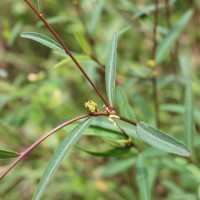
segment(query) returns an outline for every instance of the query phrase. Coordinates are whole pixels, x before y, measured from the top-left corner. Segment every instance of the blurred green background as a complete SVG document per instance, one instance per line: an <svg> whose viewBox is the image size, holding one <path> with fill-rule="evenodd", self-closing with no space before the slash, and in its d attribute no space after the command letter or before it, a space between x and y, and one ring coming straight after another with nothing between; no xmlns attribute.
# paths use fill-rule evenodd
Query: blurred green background
<svg viewBox="0 0 200 200"><path fill-rule="evenodd" d="M57 53L38 43L20 37L20 32L38 32L53 38L46 28L23 0L0 0L0 124L0 145L2 149L9 149L20 152L35 141L42 135L64 121L81 114L86 113L83 103L89 99L97 101L100 108L104 106L75 65L63 55ZM152 0L140 0L135 1L127 0L82 0L60 1L47 0L42 2L42 12L78 59L91 78L105 95L104 74L104 65L106 61L109 46L113 33L117 31L119 35L118 43L117 76L116 83L124 89L138 121L142 120L155 125L154 99L151 80L152 70L148 63L152 58L154 15L154 6ZM199 57L200 47L200 2L193 0L162 0L160 4L157 39L160 44L168 31L188 10L193 9L194 15L176 43L169 56L158 66L158 97L160 108L160 114L161 129L186 143L185 127L184 94L185 88L184 69L185 65L192 84L194 113L192 149L193 156L191 160L168 154L142 143L139 144L144 154L146 168L141 173L149 183L152 199L176 200L191 199L197 200L200 196L200 158L199 154L200 138L200 106L199 102L200 94L200 61ZM65 200L71 199L76 200L105 200L127 200L142 199L140 188L140 172L137 168L137 161L135 155L118 158L102 158L91 156L75 147L59 169L42 199ZM3 179L0 184L0 199L5 200L17 199L22 200L31 199L41 176L53 152L70 130L70 128L60 131L45 141L32 152ZM82 147L98 151L107 149L108 144L99 137L84 136L78 144ZM0 160L0 171L4 170L11 160ZM37 0L31 2L37 6ZM168 5L168 15L166 8L166 1Z"/></svg>

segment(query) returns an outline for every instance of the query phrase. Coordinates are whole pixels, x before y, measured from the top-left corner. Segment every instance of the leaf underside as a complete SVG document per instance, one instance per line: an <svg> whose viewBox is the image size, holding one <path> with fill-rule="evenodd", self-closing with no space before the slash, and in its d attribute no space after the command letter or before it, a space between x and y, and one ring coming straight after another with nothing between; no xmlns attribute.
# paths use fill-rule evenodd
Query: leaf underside
<svg viewBox="0 0 200 200"><path fill-rule="evenodd" d="M58 168L61 164L61 163L64 159L68 153L71 149L73 147L83 134L83 133L87 127L88 128L92 122L93 118L94 117L91 117L87 119L83 121L83 122L70 132L70 133L63 141L59 147L58 147L47 166L39 183L36 191L34 195L33 200L39 200L44 192L48 184L58 169Z"/></svg>
<svg viewBox="0 0 200 200"><path fill-rule="evenodd" d="M117 33L114 33L111 44L110 45L108 56L108 57L105 69L105 74L106 90L108 98L109 103L112 107L113 106L115 97L115 86L116 68L116 60L117 42Z"/></svg>
<svg viewBox="0 0 200 200"><path fill-rule="evenodd" d="M25 33L21 33L21 37L30 39L42 44L60 53L65 54L65 52L63 48L60 44L48 37L42 34L34 32L23 32Z"/></svg>
<svg viewBox="0 0 200 200"><path fill-rule="evenodd" d="M165 133L143 122L139 122L137 126L136 131L137 132L139 137L143 140L149 144L165 151L183 156L189 156L191 155L189 150L183 143L179 142L175 139L169 136Z"/></svg>

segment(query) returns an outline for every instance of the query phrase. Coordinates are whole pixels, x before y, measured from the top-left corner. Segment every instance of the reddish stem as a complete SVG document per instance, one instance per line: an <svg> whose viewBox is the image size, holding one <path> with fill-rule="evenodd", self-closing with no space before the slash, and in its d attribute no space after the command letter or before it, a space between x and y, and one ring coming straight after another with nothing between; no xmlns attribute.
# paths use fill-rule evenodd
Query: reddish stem
<svg viewBox="0 0 200 200"><path fill-rule="evenodd" d="M87 114L79 116L67 121L53 129L41 137L35 142L25 150L22 152L20 154L7 168L0 176L0 180L4 178L9 171L18 163L28 154L38 145L43 141L54 133L67 125L68 125L78 120L89 117L105 116L109 116L110 114L107 112L99 112L98 110L98 112ZM118 116L120 119L121 120L131 124L135 126L137 126L137 122L135 122L122 116Z"/></svg>
<svg viewBox="0 0 200 200"><path fill-rule="evenodd" d="M37 10L29 1L30 0L24 0L35 13L43 22L49 30L54 36L60 44L64 49L67 55L71 56L70 57L82 73L92 86L96 92L108 108L112 111L114 111L114 109L113 109L102 95L101 93L92 81L85 71L76 59L68 48L64 43L57 33L55 31L43 16L42 13Z"/></svg>
<svg viewBox="0 0 200 200"><path fill-rule="evenodd" d="M30 146L24 151L20 153L20 154L8 167L0 176L0 181L17 163L19 162L28 154L38 145L47 138L54 133L67 125L68 125L78 120L89 117L90 116L91 116L90 114L87 114L79 116L67 121L53 129L41 137L34 143Z"/></svg>

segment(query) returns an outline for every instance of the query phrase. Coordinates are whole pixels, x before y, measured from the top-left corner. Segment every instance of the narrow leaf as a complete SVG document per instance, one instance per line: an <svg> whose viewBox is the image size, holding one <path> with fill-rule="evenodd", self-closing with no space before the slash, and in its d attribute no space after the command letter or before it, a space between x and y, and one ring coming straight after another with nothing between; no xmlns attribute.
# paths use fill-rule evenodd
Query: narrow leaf
<svg viewBox="0 0 200 200"><path fill-rule="evenodd" d="M132 120L136 120L135 115L128 101L128 99L125 92L123 88L119 86L117 86L116 89L116 98L117 104L119 108L119 110L122 116L123 115L125 117L126 117Z"/></svg>
<svg viewBox="0 0 200 200"><path fill-rule="evenodd" d="M189 147L192 148L193 144L192 145L193 135L194 117L193 103L192 84L190 78L190 70L191 56L185 54L179 57L181 58L179 58L181 73L181 77L185 88L184 89L184 97L185 95L184 104L184 127L186 142Z"/></svg>
<svg viewBox="0 0 200 200"><path fill-rule="evenodd" d="M103 174L104 177L107 177L115 175L121 173L125 171L131 167L133 167L133 166L136 162L135 158L130 158L126 159L120 160L119 159L110 163L106 168Z"/></svg>
<svg viewBox="0 0 200 200"><path fill-rule="evenodd" d="M101 117L99 117L95 119L94 120L92 124L95 126L105 129L118 132L118 133L122 134L120 129L116 126L109 122L109 120L107 118L103 117L99 116ZM136 129L134 125L128 123L121 120L117 120L116 123L130 136L135 138L139 138L138 137L136 133Z"/></svg>
<svg viewBox="0 0 200 200"><path fill-rule="evenodd" d="M141 153L139 156L138 154L137 165L137 175L136 173L137 184L139 188L140 195L140 199L145 200L150 200L151 198L150 199L149 183L148 176L148 172L143 160L144 160L143 156Z"/></svg>
<svg viewBox="0 0 200 200"><path fill-rule="evenodd" d="M40 181L36 191L34 195L33 200L39 200L44 192L48 184L56 172L58 168L61 164L65 157L71 149L83 134L83 133L87 127L88 128L92 122L93 118L92 117L88 119L87 119L84 121L74 129L72 131L63 141L56 151L55 152L50 161L48 164L47 168L46 168Z"/></svg>
<svg viewBox="0 0 200 200"><path fill-rule="evenodd" d="M160 8L165 8L165 3L160 3L156 6L155 4L148 5L150 6L145 6L145 7L141 9L137 12L135 14L133 17L133 19L135 19L142 16L147 15L148 15L156 10L157 6L158 7L160 11L162 9ZM176 2L176 0L170 0L169 3L170 6Z"/></svg>
<svg viewBox="0 0 200 200"><path fill-rule="evenodd" d="M9 38L8 42L9 46L12 46L14 43L16 39L20 34L21 30L23 26L23 24L20 20L19 22L17 22L13 28L12 28L10 37Z"/></svg>
<svg viewBox="0 0 200 200"><path fill-rule="evenodd" d="M19 153L12 151L8 150L4 150L0 149L0 159L11 158L20 156L19 155Z"/></svg>
<svg viewBox="0 0 200 200"><path fill-rule="evenodd" d="M137 126L136 131L137 132L139 137L143 140L149 144L165 151L169 152L183 156L189 156L191 155L189 149L183 144L179 142L173 138L169 136L165 133L143 122L139 122Z"/></svg>
<svg viewBox="0 0 200 200"><path fill-rule="evenodd" d="M21 37L30 39L38 42L52 49L53 50L58 51L60 53L65 53L64 49L63 48L60 44L46 36L42 34L34 32L23 32L25 33L21 33Z"/></svg>
<svg viewBox="0 0 200 200"><path fill-rule="evenodd" d="M123 110L124 104L127 104L128 100L126 95L125 92L122 87L118 86L116 88L116 99L119 110L119 111L123 116Z"/></svg>
<svg viewBox="0 0 200 200"><path fill-rule="evenodd" d="M105 69L105 74L106 90L109 102L109 103L112 107L114 103L115 93L115 86L116 68L116 61L117 43L117 33L114 33L111 44L110 45L108 56L108 57Z"/></svg>
<svg viewBox="0 0 200 200"><path fill-rule="evenodd" d="M189 10L190 11L187 11L177 23L170 31L167 35L163 42L160 44L156 52L156 61L159 63L163 61L166 56L171 50L176 41L183 30L190 20L193 14L193 11Z"/></svg>
<svg viewBox="0 0 200 200"><path fill-rule="evenodd" d="M90 47L87 42L83 36L81 32L76 32L74 33L75 35L76 40L83 50L86 55L91 55L91 51Z"/></svg>
<svg viewBox="0 0 200 200"><path fill-rule="evenodd" d="M105 2L104 0L100 0L100 1L94 4L95 6L93 10L93 11L89 25L89 32L92 37L94 36L95 31L98 21L101 21L98 19L100 19L103 8Z"/></svg>
<svg viewBox="0 0 200 200"><path fill-rule="evenodd" d="M130 150L129 148L113 148L105 151L99 152L100 151L96 152L92 151L82 148L79 148L83 151L91 155L101 157L118 157L123 155L127 155Z"/></svg>
<svg viewBox="0 0 200 200"><path fill-rule="evenodd" d="M191 83L187 83L189 84L186 84L185 91L185 103L184 101L185 106L184 119L185 129L185 133L187 141L187 145L191 148L192 147L193 131L193 103L192 90Z"/></svg>
<svg viewBox="0 0 200 200"><path fill-rule="evenodd" d="M42 7L41 0L37 0L38 4L39 11L42 12Z"/></svg>
<svg viewBox="0 0 200 200"><path fill-rule="evenodd" d="M70 62L73 62L71 58L69 57L67 58L62 60L54 65L53 67L56 68L63 66ZM84 55L79 55L75 56L76 60L81 61L91 60L92 59L88 56Z"/></svg>

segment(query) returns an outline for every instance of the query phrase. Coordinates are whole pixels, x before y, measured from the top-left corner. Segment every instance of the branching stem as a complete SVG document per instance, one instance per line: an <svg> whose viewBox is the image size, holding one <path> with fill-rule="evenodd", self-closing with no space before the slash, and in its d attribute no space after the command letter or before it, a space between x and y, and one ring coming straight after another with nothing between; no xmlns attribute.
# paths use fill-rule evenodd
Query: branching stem
<svg viewBox="0 0 200 200"><path fill-rule="evenodd" d="M43 22L45 25L54 36L62 47L63 47L66 53L73 61L89 82L107 107L113 112L114 112L114 110L109 104L105 98L104 98L99 90L95 85L93 82L82 67L76 59L68 48L59 36L47 21L43 16L42 13L37 10L29 1L30 0L24 0L35 13Z"/></svg>
<svg viewBox="0 0 200 200"><path fill-rule="evenodd" d="M89 117L90 116L92 115L88 114L84 114L86 115L82 115L67 121L53 129L41 137L35 142L30 146L22 152L20 154L7 168L0 176L0 181L17 163L18 163L28 154L38 145L43 141L54 133L67 125L68 125L78 120Z"/></svg>
<svg viewBox="0 0 200 200"><path fill-rule="evenodd" d="M6 169L0 176L0 180L4 178L10 170L14 168L15 166L16 165L28 154L37 146L43 141L56 132L62 128L72 123L81 119L83 119L89 117L105 116L109 116L110 114L107 112L99 112L98 110L98 112L87 114L82 115L74 118L63 123L50 131L41 137L35 142L27 148L22 152L19 155ZM137 126L137 123L133 121L128 119L121 116L118 116L120 119L126 122L135 125L133 126Z"/></svg>

